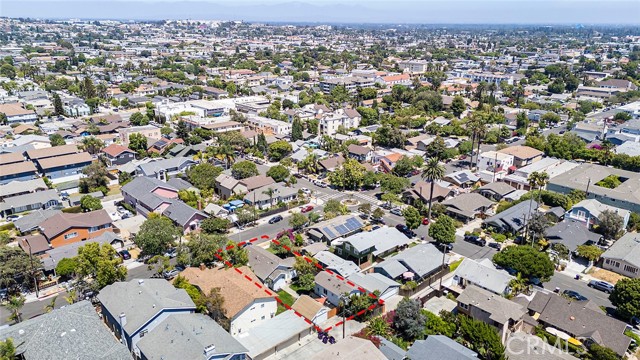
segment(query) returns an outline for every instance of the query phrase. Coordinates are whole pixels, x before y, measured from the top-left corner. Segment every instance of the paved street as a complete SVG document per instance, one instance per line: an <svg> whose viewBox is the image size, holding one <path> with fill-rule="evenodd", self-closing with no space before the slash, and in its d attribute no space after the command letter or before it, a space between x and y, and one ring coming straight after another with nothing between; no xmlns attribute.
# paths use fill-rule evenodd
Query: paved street
<svg viewBox="0 0 640 360"><path fill-rule="evenodd" d="M608 298L608 294L598 290L587 287L587 282L582 280L576 280L573 278L564 274L556 272L549 282L544 284L544 288L548 290L553 291L556 287L560 288L560 292L568 289L576 291L594 302L600 306L604 306L608 308L612 308L612 305Z"/></svg>

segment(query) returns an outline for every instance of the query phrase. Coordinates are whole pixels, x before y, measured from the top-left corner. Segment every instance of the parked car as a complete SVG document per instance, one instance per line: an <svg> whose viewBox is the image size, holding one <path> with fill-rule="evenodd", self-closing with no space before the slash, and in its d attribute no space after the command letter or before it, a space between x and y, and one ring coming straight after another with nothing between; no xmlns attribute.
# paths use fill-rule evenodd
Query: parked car
<svg viewBox="0 0 640 360"><path fill-rule="evenodd" d="M501 251L502 247L502 244L497 242L490 242L488 245L488 246L497 250L497 251Z"/></svg>
<svg viewBox="0 0 640 360"><path fill-rule="evenodd" d="M131 256L128 250L122 250L118 252L118 253L123 260L127 260L131 259Z"/></svg>
<svg viewBox="0 0 640 360"><path fill-rule="evenodd" d="M591 280L588 284L589 287L608 293L612 293L614 289L614 285L605 281L595 280Z"/></svg>
<svg viewBox="0 0 640 360"><path fill-rule="evenodd" d="M175 248L171 248L165 252L164 255L165 257L174 258L177 256L177 249Z"/></svg>
<svg viewBox="0 0 640 360"><path fill-rule="evenodd" d="M486 240L482 239L477 236L471 235L467 235L464 237L464 241L469 242L476 245L484 247L485 245L486 247Z"/></svg>
<svg viewBox="0 0 640 360"><path fill-rule="evenodd" d="M378 230L376 229L382 228L380 226L376 225L377 226L373 226L371 229L371 231Z"/></svg>
<svg viewBox="0 0 640 360"><path fill-rule="evenodd" d="M415 232L414 232L405 225L403 224L398 224L397 226L396 224L396 229L404 234L409 238L412 238L416 236Z"/></svg>
<svg viewBox="0 0 640 360"><path fill-rule="evenodd" d="M301 209L301 213L306 213L311 211L315 208L313 206L309 205L305 206L304 205Z"/></svg>
<svg viewBox="0 0 640 360"><path fill-rule="evenodd" d="M122 206L118 206L117 209L117 210L119 213L123 213L127 210Z"/></svg>
<svg viewBox="0 0 640 360"><path fill-rule="evenodd" d="M396 208L391 209L390 212L390 213L398 216L402 216L402 209L396 207Z"/></svg>
<svg viewBox="0 0 640 360"><path fill-rule="evenodd" d="M274 224L278 222L283 220L283 217L281 215L277 215L273 217L268 221L269 223L270 224Z"/></svg>
<svg viewBox="0 0 640 360"><path fill-rule="evenodd" d="M311 194L311 190L305 187L301 188L301 190L303 193L308 195Z"/></svg>
<svg viewBox="0 0 640 360"><path fill-rule="evenodd" d="M23 216L17 215L8 215L6 218L7 221L13 222L21 218Z"/></svg>
<svg viewBox="0 0 640 360"><path fill-rule="evenodd" d="M372 216L371 221L375 223L385 224L385 222L384 218L377 218L373 217Z"/></svg>
<svg viewBox="0 0 640 360"><path fill-rule="evenodd" d="M422 224L425 225L429 225L430 222L428 218L427 219L426 217L422 219Z"/></svg>
<svg viewBox="0 0 640 360"><path fill-rule="evenodd" d="M569 298L574 299L578 301L586 301L589 299L576 291L572 290L564 290L563 293L563 295Z"/></svg>
<svg viewBox="0 0 640 360"><path fill-rule="evenodd" d="M175 268L164 272L163 273L163 277L168 280L172 279L177 276L180 272L178 269Z"/></svg>
<svg viewBox="0 0 640 360"><path fill-rule="evenodd" d="M442 251L443 249L445 252L449 252L453 250L453 244L449 243L434 243L435 246Z"/></svg>

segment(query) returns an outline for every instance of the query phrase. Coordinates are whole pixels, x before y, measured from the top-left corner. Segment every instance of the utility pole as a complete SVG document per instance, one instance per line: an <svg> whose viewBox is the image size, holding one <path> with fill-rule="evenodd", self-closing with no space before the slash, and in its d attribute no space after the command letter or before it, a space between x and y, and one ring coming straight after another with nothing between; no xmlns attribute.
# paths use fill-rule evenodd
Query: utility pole
<svg viewBox="0 0 640 360"><path fill-rule="evenodd" d="M39 292L37 280L35 273L35 271L33 261L32 247L31 246L28 239L25 238L24 240L27 244L29 248L29 252L31 267L32 274L34 281L35 289L36 293L36 297L39 298Z"/></svg>
<svg viewBox="0 0 640 360"><path fill-rule="evenodd" d="M446 245L445 243L441 243L443 255L442 258L441 272L443 268L444 270L445 261L446 249ZM442 279L444 275L441 275L439 281L439 287L440 297L442 294Z"/></svg>

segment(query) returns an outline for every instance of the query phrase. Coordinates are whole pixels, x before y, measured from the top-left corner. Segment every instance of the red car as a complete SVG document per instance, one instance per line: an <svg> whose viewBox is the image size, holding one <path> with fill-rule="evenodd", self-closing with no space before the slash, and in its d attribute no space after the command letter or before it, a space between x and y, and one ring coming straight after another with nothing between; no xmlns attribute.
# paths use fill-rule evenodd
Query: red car
<svg viewBox="0 0 640 360"><path fill-rule="evenodd" d="M301 208L301 213L306 213L311 211L315 208L313 206L309 205L307 206L305 206Z"/></svg>
<svg viewBox="0 0 640 360"><path fill-rule="evenodd" d="M430 222L428 218L424 217L426 218L423 218L422 223L424 225L429 225Z"/></svg>

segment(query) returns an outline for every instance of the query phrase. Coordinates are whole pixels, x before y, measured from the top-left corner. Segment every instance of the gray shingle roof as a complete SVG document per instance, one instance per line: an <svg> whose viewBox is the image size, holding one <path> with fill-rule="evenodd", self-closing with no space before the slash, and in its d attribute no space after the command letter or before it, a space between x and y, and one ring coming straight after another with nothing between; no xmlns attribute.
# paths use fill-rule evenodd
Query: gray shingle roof
<svg viewBox="0 0 640 360"><path fill-rule="evenodd" d="M603 253L602 258L609 259L621 260L635 266L640 267L640 237L638 233L627 233L616 241L607 251Z"/></svg>
<svg viewBox="0 0 640 360"><path fill-rule="evenodd" d="M249 246L247 249L249 260L249 265L256 276L263 282L280 266L290 267L294 266L292 262L293 258L289 258L286 260L281 259L263 248L256 246Z"/></svg>
<svg viewBox="0 0 640 360"><path fill-rule="evenodd" d="M45 204L51 201L55 201L59 202L60 200L59 196L56 190L52 189L48 189L48 190L25 194L7 198L0 204L0 210L10 210L8 209L23 207L29 205L34 205L39 204L40 206Z"/></svg>
<svg viewBox="0 0 640 360"><path fill-rule="evenodd" d="M49 209L44 210L36 210L14 221L14 224L19 231L23 233L30 231L38 227L40 223L53 216L61 213L61 210Z"/></svg>
<svg viewBox="0 0 640 360"><path fill-rule="evenodd" d="M534 212L538 207L538 203L532 199L528 201L523 201L499 213L484 220L484 223L495 227L503 231L518 232L522 230L526 225L526 220L529 214L529 207Z"/></svg>
<svg viewBox="0 0 640 360"><path fill-rule="evenodd" d="M192 219L194 215L198 214L206 218L210 217L202 212L194 208L179 200L170 200L171 204L163 212L163 214L178 224L183 227Z"/></svg>
<svg viewBox="0 0 640 360"><path fill-rule="evenodd" d="M139 199L145 195L149 194L155 189L159 187L164 188L171 190L178 191L178 189L170 184L162 181L155 178L147 177L136 177L131 181L123 186L121 191L127 193L133 197Z"/></svg>
<svg viewBox="0 0 640 360"><path fill-rule="evenodd" d="M442 253L433 244L420 244L412 248L407 249L375 266L374 270L380 269L385 271L394 279L399 276L404 272L413 272L418 278L422 278L435 271L442 265ZM445 265L447 262L448 256L445 256Z"/></svg>
<svg viewBox="0 0 640 360"><path fill-rule="evenodd" d="M353 235L343 240L348 243L361 253L372 247L376 248L372 253L377 256L378 255L393 248L411 243L412 241L394 227L382 227L370 232L364 232Z"/></svg>
<svg viewBox="0 0 640 360"><path fill-rule="evenodd" d="M235 337L241 344L249 350L249 355L253 358L255 358L271 349L289 341L292 339L298 340L298 335L311 327L305 320L298 316L291 310L284 312L253 327L244 332L244 331Z"/></svg>
<svg viewBox="0 0 640 360"><path fill-rule="evenodd" d="M32 192L38 189L48 189L42 178L35 179L24 181L12 181L6 184L0 186L0 197L11 196L18 193L27 192Z"/></svg>
<svg viewBox="0 0 640 360"><path fill-rule="evenodd" d="M174 169L179 168L183 166L187 163L196 164L191 158L185 157L176 157L174 158L164 159L162 160L149 162L149 163L139 165L139 170L147 176L155 174L170 169Z"/></svg>
<svg viewBox="0 0 640 360"><path fill-rule="evenodd" d="M513 277L503 270L496 269L492 264L486 264L482 261L477 261L469 258L465 258L455 271L454 275L464 279L474 284L498 294L503 294L509 283ZM485 259L490 263L491 263L491 260Z"/></svg>
<svg viewBox="0 0 640 360"><path fill-rule="evenodd" d="M575 251L578 246L590 242L597 243L602 236L593 232L589 231L585 224L577 221L564 219L566 221L561 222L546 230L545 234L548 241L552 243L561 243L568 247L569 251Z"/></svg>
<svg viewBox="0 0 640 360"><path fill-rule="evenodd" d="M509 300L499 295L495 294L476 286L472 285L466 288L457 298L458 302L464 304L473 306L490 314L489 318L501 324L505 324L511 319L516 321L522 318L526 313L526 308L519 304Z"/></svg>
<svg viewBox="0 0 640 360"><path fill-rule="evenodd" d="M123 312L126 316L125 331L129 334L136 332L142 325L164 309L180 309L186 311L190 310L195 310L195 305L184 289L176 289L170 283L163 279L145 279L141 282L137 278L127 282L117 282L102 289L98 296L99 301L110 314L117 318Z"/></svg>
<svg viewBox="0 0 640 360"><path fill-rule="evenodd" d="M221 357L227 355L248 353L247 349L243 346L211 318L202 314L189 313L187 314L175 314L168 317L138 342L137 346L146 359L151 360L186 359L195 360L199 359L207 360L212 356Z"/></svg>
<svg viewBox="0 0 640 360"><path fill-rule="evenodd" d="M343 259L332 253L328 251L320 251L313 257L321 263L325 265L325 267L331 270L336 272L343 277L347 277L351 275L360 271L360 268L356 264L351 261Z"/></svg>
<svg viewBox="0 0 640 360"><path fill-rule="evenodd" d="M114 337L100 319L90 302L82 301L77 303L41 316L27 320L13 326L0 330L0 339L12 338L19 354L23 354L26 359L33 360L68 359L130 360L132 358L127 348Z"/></svg>
<svg viewBox="0 0 640 360"><path fill-rule="evenodd" d="M416 340L407 352L408 357L413 360L464 360L477 359L477 354L473 351L445 336L441 335L429 335L426 340Z"/></svg>

